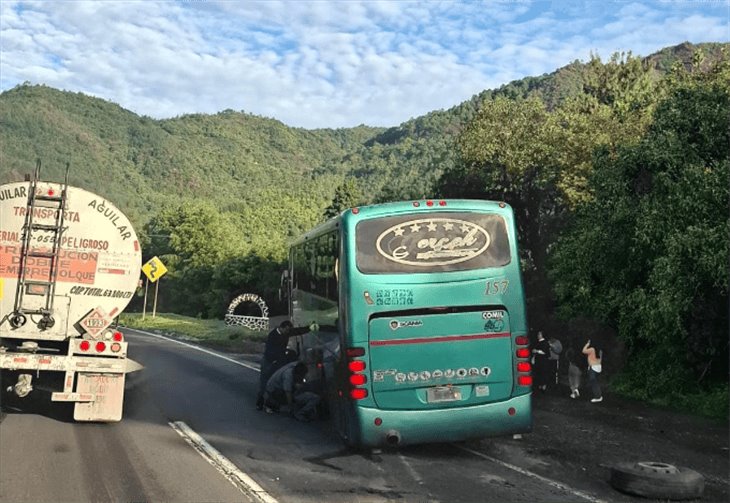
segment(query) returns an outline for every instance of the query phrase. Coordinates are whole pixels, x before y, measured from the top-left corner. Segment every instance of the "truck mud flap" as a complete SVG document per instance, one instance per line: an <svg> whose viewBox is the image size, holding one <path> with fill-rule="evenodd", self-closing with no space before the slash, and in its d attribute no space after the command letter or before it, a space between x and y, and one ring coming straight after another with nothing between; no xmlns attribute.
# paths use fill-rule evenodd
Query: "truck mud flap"
<svg viewBox="0 0 730 503"><path fill-rule="evenodd" d="M77 393L94 395L95 400L88 402L79 402L75 404L74 413L74 420L81 421L119 422L122 417L125 378L125 374L114 374L78 373Z"/></svg>

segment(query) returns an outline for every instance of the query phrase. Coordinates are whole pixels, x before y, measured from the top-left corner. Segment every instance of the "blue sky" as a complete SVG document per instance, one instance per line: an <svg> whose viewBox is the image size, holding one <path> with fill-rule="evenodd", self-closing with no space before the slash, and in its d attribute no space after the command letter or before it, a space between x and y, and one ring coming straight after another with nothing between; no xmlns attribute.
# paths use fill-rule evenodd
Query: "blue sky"
<svg viewBox="0 0 730 503"><path fill-rule="evenodd" d="M0 91L26 81L104 98L140 115L163 119L191 113L214 113L229 109L275 118L293 127L394 126L437 109L448 109L481 92L524 77L549 73L575 60L588 60L592 52L605 59L618 50L642 56L684 42L730 42L730 0L675 0L429 1L387 0L212 1L198 0L167 1L97 0L18 1L4 0L0 2Z"/></svg>

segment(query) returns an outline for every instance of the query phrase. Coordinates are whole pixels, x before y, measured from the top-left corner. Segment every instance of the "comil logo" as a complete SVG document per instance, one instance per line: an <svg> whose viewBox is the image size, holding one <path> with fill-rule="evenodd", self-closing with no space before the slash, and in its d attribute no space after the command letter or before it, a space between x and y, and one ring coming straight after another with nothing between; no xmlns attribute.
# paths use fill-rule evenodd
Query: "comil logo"
<svg viewBox="0 0 730 503"><path fill-rule="evenodd" d="M491 240L489 233L482 227L471 222L457 219L437 218L430 218L407 221L391 227L381 233L376 242L377 251L387 259L400 264L425 267L437 265L448 265L466 261L480 255L489 247Z"/></svg>

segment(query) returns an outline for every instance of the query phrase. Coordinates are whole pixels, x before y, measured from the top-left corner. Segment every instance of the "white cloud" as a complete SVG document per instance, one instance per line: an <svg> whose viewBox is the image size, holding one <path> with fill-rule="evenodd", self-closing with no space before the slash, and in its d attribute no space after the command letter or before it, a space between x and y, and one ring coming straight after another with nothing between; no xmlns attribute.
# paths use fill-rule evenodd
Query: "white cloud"
<svg viewBox="0 0 730 503"><path fill-rule="evenodd" d="M546 74L576 59L587 59L592 50L605 57L620 49L644 55L679 42L728 41L727 12L707 2L679 8L665 2L619 2L606 7L601 3L581 1L566 2L462 1L431 2L409 1L265 1L235 2L108 1L104 2L0 2L0 89L5 90L25 80L106 98L137 113L159 118L199 112L210 113L232 109L273 117L296 127L346 127L361 124L391 126L433 110L454 106L475 94L525 76Z"/></svg>

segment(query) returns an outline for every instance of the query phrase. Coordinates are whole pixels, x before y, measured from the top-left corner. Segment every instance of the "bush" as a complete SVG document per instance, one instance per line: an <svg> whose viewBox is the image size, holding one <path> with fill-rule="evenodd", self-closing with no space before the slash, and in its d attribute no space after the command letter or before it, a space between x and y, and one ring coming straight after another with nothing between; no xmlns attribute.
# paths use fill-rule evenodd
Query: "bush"
<svg viewBox="0 0 730 503"><path fill-rule="evenodd" d="M697 386L687 386L686 390L667 389L666 382L663 391L653 384L662 380L655 377L650 379L646 378L642 379L630 374L621 374L611 381L611 390L623 396L679 411L716 419L727 421L730 416L730 388L727 383L709 385L704 388Z"/></svg>

